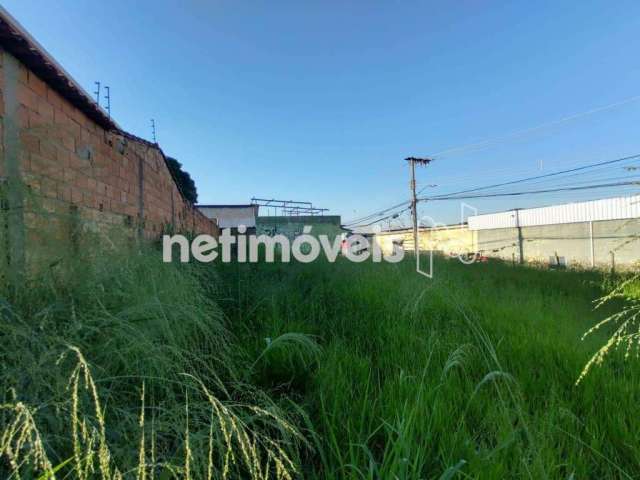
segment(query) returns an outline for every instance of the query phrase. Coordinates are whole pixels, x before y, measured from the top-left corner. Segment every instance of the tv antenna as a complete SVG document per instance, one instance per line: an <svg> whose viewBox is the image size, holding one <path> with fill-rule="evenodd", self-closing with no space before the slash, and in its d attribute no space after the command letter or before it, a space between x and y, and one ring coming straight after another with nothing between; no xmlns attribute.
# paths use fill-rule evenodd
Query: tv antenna
<svg viewBox="0 0 640 480"><path fill-rule="evenodd" d="M105 86L106 93L104 97L106 101L106 109L108 113L109 118L111 117L110 100L110 88L109 86Z"/></svg>
<svg viewBox="0 0 640 480"><path fill-rule="evenodd" d="M93 93L96 95L96 102L98 105L99 107L100 103L100 81L95 81L96 89L97 90Z"/></svg>
<svg viewBox="0 0 640 480"><path fill-rule="evenodd" d="M151 122L152 134L153 142L156 143L157 143L156 134L156 128L155 121L152 117Z"/></svg>

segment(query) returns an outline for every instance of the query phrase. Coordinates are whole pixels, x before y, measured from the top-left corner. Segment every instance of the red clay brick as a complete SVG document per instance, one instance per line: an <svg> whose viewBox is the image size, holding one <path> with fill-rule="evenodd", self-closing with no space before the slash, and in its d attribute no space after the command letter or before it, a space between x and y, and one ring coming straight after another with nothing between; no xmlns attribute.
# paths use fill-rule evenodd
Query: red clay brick
<svg viewBox="0 0 640 480"><path fill-rule="evenodd" d="M74 203L83 211L82 215L100 222L121 225L127 214L137 223L139 215L138 206L139 190L139 159L143 160L145 180L143 188L145 208L144 215L146 236L152 237L161 231L162 225L171 219L172 198L182 226L189 229L195 226L202 232L217 233L217 227L182 199L168 171L161 152L143 143L127 139L118 134L106 132L32 73L21 66L18 91L20 125L25 128L21 135L22 149L20 158L23 174L33 190L55 199L51 208L59 202ZM91 159L81 158L77 153L91 146ZM118 148L121 141L126 142L124 154ZM3 98L0 90L0 115L2 115Z"/></svg>
<svg viewBox="0 0 640 480"><path fill-rule="evenodd" d="M71 193L71 199L72 203L79 204L81 204L83 199L83 194L81 190L77 188L73 187L72 186Z"/></svg>
<svg viewBox="0 0 640 480"><path fill-rule="evenodd" d="M23 105L19 105L17 113L18 119L18 125L22 128L29 128L30 120L29 121L30 113L30 112L28 108Z"/></svg>
<svg viewBox="0 0 640 480"><path fill-rule="evenodd" d="M23 148L30 153L40 153L40 142L38 137L32 133L28 131L23 131L20 136L20 140Z"/></svg>
<svg viewBox="0 0 640 480"><path fill-rule="evenodd" d="M70 168L65 168L64 171L64 178L66 183L72 186L76 179L77 176L76 171Z"/></svg>
<svg viewBox="0 0 640 480"><path fill-rule="evenodd" d="M57 163L57 149L55 144L48 139L44 138L44 139L40 140L40 154L47 159L53 163Z"/></svg>
<svg viewBox="0 0 640 480"><path fill-rule="evenodd" d="M38 95L26 85L19 85L16 93L18 102L22 105L33 111L37 111L38 99Z"/></svg>
<svg viewBox="0 0 640 480"><path fill-rule="evenodd" d="M41 116L44 123L50 124L54 124L54 107L43 97L39 97L37 104L37 111Z"/></svg>
<svg viewBox="0 0 640 480"><path fill-rule="evenodd" d="M26 85L27 83L28 85L28 70L24 65L20 64L19 63L18 81Z"/></svg>
<svg viewBox="0 0 640 480"><path fill-rule="evenodd" d="M55 109L60 110L62 110L63 99L62 98L59 94L49 87L47 87L46 97L49 102L53 105Z"/></svg>
<svg viewBox="0 0 640 480"><path fill-rule="evenodd" d="M45 83L32 72L30 70L28 73L28 85L37 95L42 97L46 97L46 90L47 88Z"/></svg>

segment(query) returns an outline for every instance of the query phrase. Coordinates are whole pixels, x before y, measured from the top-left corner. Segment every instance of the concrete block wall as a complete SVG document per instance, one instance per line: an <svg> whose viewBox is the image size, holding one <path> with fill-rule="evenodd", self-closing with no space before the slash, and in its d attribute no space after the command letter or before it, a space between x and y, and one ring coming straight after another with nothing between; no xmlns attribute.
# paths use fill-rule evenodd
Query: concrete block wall
<svg viewBox="0 0 640 480"><path fill-rule="evenodd" d="M419 248L423 251L427 251L431 250L441 252L445 254L460 254L473 252L475 247L475 232L469 230L465 227L452 226L448 228L442 228L431 230L421 228L419 232ZM383 232L375 235L375 240L385 255L393 253L394 243L401 244L406 251L414 251L412 228L397 231Z"/></svg>
<svg viewBox="0 0 640 480"><path fill-rule="evenodd" d="M569 267L591 267L593 254L593 265L600 268L621 267L627 268L640 263L640 218L623 220L612 220L587 222L521 227L520 238L518 228L501 228L481 230L469 230L467 226L462 227L456 226L432 230L421 229L419 237L420 249L424 251L432 250L450 254L478 252L488 257L499 258L509 261L519 261L521 242L524 262L548 264L552 256L562 257ZM411 229L377 233L375 239L382 251L388 254L392 252L394 242L403 244L406 250L413 251L413 234Z"/></svg>
<svg viewBox="0 0 640 480"><path fill-rule="evenodd" d="M526 262L548 263L551 257L557 255L564 258L568 266L591 267L593 250L593 265L597 267L622 266L630 266L640 262L640 217L635 219L598 221L574 223L525 227L521 229L523 257ZM476 230L477 238L476 250L487 256L517 261L520 257L520 246L517 228Z"/></svg>
<svg viewBox="0 0 640 480"><path fill-rule="evenodd" d="M202 214L182 197L166 165L163 153L157 145L119 131L107 131L94 122L7 52L3 51L0 57L0 133L2 137L0 175L5 181L18 175L24 187L23 198L23 219L27 227L60 227L54 235L65 236L65 219L70 212L88 227L98 231L106 226L122 226L133 234L153 239L169 228L174 231L218 234L217 225Z"/></svg>

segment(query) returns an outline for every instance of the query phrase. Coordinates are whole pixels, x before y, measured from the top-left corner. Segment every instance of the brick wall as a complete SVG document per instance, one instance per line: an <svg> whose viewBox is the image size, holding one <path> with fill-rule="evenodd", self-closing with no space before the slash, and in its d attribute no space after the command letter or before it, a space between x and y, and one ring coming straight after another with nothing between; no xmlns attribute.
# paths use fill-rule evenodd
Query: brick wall
<svg viewBox="0 0 640 480"><path fill-rule="evenodd" d="M0 134L2 138L0 174L5 179L7 167L12 158L16 161L25 190L24 220L27 225L37 222L40 213L51 213L50 222L55 223L66 213L73 212L85 225L98 230L105 226L121 226L133 233L152 239L167 231L219 234L217 226L182 197L166 165L163 153L157 145L116 130L107 131L89 118L21 63L5 51L2 55L0 82ZM4 129L11 124L17 132L17 149ZM10 144L15 151L13 157L6 150Z"/></svg>

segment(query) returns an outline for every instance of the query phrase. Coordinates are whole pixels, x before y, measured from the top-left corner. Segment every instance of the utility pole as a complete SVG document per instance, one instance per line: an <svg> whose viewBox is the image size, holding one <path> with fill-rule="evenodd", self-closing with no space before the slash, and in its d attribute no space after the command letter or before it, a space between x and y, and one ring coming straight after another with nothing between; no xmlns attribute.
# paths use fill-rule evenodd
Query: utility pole
<svg viewBox="0 0 640 480"><path fill-rule="evenodd" d="M434 159L426 158L409 157L405 159L409 163L411 170L410 191L411 189L411 205L413 229L414 250L416 258L416 266L419 267L419 255L420 251L418 239L418 229L417 206L416 181L415 178L415 166L416 164L425 166L432 162Z"/></svg>

